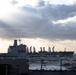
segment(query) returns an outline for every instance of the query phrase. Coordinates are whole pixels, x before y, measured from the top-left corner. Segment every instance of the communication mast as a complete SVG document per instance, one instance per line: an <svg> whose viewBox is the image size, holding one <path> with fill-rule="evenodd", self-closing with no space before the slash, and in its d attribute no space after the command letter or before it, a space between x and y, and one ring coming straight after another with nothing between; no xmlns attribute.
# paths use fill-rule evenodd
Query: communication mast
<svg viewBox="0 0 76 75"><path fill-rule="evenodd" d="M47 71L46 63L45 65L43 58L41 61L41 70L45 69L43 68L45 67Z"/></svg>

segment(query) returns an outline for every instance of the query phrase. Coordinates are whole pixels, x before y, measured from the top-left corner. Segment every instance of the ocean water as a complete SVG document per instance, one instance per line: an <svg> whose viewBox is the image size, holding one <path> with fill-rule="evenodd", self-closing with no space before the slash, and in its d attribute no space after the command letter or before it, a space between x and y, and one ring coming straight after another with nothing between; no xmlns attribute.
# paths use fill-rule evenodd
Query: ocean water
<svg viewBox="0 0 76 75"><path fill-rule="evenodd" d="M64 65L64 66L62 66L62 70L69 70L69 68L73 67L74 65L76 65L76 55L74 57L70 58L70 57L62 57L62 58L59 58L57 57L57 58L54 57L49 59L48 57L47 59L44 59L44 62L47 65L43 67L44 70L60 70L60 64L61 64L61 60L60 59L62 59L62 65ZM37 70L40 70L41 69L41 61L36 59L34 61L32 60L32 62L30 62L30 64L29 64L29 69L36 70L37 69ZM68 63L67 65L64 65L65 64ZM69 64L69 65L68 65Z"/></svg>
<svg viewBox="0 0 76 75"><path fill-rule="evenodd" d="M42 69L47 70L60 70L60 66L58 65L47 65L42 67L44 68ZM41 69L41 65L39 64L30 64L29 67L29 69L34 70L40 70ZM62 65L62 70L67 70L67 68L63 66Z"/></svg>

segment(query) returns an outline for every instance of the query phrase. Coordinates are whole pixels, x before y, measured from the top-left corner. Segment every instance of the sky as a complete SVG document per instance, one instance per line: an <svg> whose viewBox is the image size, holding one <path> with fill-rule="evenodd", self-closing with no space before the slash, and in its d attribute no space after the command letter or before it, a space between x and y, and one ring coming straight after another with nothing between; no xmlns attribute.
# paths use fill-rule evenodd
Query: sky
<svg viewBox="0 0 76 75"><path fill-rule="evenodd" d="M13 45L13 40L16 39L18 40L21 39L21 43L23 43L30 47L31 46L35 46L37 49L38 52L39 48L40 47L46 47L46 51L49 45L52 49L52 47L55 46L55 50L58 51L64 51L65 48L70 51L76 51L76 8L76 0L0 0L0 52L7 52L8 47L9 45Z"/></svg>

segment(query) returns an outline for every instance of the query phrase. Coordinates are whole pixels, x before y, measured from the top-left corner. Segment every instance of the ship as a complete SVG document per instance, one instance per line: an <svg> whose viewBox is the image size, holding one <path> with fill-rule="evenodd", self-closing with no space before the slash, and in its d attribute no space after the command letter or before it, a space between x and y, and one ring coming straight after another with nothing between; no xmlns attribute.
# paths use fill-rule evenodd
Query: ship
<svg viewBox="0 0 76 75"><path fill-rule="evenodd" d="M56 70L53 66L50 70L45 69L47 70L44 69L44 65L46 69L46 66L43 59L41 61L41 66L40 67L42 68L34 70L33 69L29 69L29 62L27 58L28 57L34 56L34 57L38 56L39 57L43 57L47 56L58 57L56 56L61 57L72 57L74 53L74 52L71 51L67 52L69 51L57 52L54 51L54 46L53 48L53 52L51 51L49 52L45 51L45 47L44 49L43 47L44 51L42 49L38 52L35 51L35 47L33 47L34 51L34 52L31 51L32 47L28 48L28 46L20 43L18 46L17 41L18 40L14 40L14 44L11 46L9 46L8 51L8 53L4 54L0 54L0 75L76 75L76 66L74 66L70 67L70 71L69 69L67 70L68 69L64 70L62 68L63 64L62 63L62 58L60 61L60 70Z"/></svg>
<svg viewBox="0 0 76 75"><path fill-rule="evenodd" d="M48 51L45 50L45 47L40 47L40 49L37 53L36 50L37 49L33 46L29 47L27 45L21 44L21 40L19 40L19 41L20 42L18 46L18 41L17 40L14 40L14 44L11 46L9 46L8 51L8 55L20 56L20 55L24 56L22 55L26 56L31 57L73 57L74 51L65 51L67 50L63 51L54 51L55 46L52 47L52 50L49 46L48 48Z"/></svg>

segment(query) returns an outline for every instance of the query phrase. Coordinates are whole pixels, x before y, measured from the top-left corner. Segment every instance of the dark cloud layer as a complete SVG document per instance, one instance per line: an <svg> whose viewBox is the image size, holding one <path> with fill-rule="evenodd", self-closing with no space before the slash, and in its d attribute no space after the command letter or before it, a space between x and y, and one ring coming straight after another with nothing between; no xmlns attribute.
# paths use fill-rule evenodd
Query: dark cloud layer
<svg viewBox="0 0 76 75"><path fill-rule="evenodd" d="M44 0L43 2L39 2L37 7L28 6L24 5L26 6L22 6L18 7L19 12L15 13L12 14L14 15L9 17L13 19L14 20L9 20L7 24L7 22L5 23L4 21L0 21L0 37L3 38L41 38L45 39L58 40L64 40L68 39L72 40L76 40L76 22L74 21L70 21L66 23L65 22L63 26L63 23L54 24L52 21L55 21L67 19L72 17L76 16L76 7L75 3L74 5L57 5L45 4Z"/></svg>

